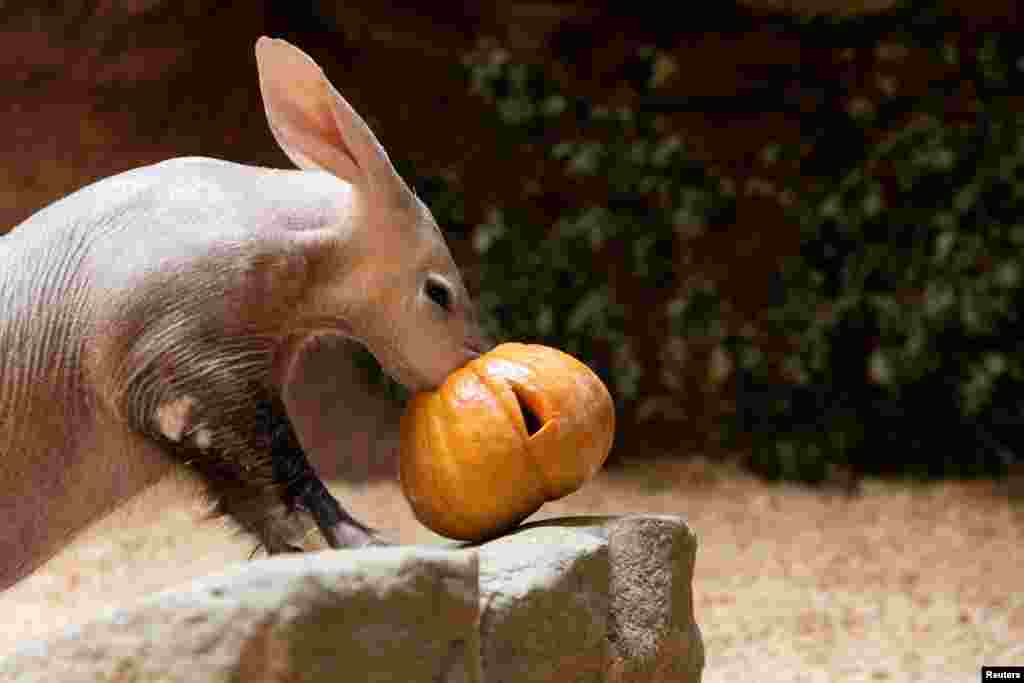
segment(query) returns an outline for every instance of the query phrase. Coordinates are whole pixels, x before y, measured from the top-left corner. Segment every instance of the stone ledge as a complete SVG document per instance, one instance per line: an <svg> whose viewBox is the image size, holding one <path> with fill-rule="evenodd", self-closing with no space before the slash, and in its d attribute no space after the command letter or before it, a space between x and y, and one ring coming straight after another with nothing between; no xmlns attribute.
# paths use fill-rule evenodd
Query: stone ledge
<svg viewBox="0 0 1024 683"><path fill-rule="evenodd" d="M408 546L322 552L257 560L159 594L43 640L24 643L0 662L0 680L34 681L289 682L337 681L340 673L369 681L478 683L572 681L699 682L704 656L699 630L693 619L691 584L697 539L679 517L637 515L621 517L567 517L529 524L484 545Z"/></svg>

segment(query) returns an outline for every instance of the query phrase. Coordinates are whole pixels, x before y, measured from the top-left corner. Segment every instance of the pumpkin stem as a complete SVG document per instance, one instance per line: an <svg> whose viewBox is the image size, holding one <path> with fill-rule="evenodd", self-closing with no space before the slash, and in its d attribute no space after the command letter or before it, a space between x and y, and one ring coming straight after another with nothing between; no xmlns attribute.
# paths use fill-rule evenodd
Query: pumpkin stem
<svg viewBox="0 0 1024 683"><path fill-rule="evenodd" d="M543 427L543 423L529 405L526 399L520 392L520 388L516 385L512 385L512 389L523 417L528 436L532 436Z"/></svg>

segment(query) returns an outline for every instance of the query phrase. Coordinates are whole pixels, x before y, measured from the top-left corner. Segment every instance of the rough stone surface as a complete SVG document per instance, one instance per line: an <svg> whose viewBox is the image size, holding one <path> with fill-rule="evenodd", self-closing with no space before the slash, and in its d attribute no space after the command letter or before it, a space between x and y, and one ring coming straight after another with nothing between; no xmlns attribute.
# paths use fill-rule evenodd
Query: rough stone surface
<svg viewBox="0 0 1024 683"><path fill-rule="evenodd" d="M480 560L481 637L483 666L488 683L517 683L521 681L603 681L606 664L606 639L611 602L609 598L609 554L607 541L600 537L601 526L590 526L593 518L578 518L573 525L566 519L526 527L514 533L481 546L478 551Z"/></svg>
<svg viewBox="0 0 1024 683"><path fill-rule="evenodd" d="M117 610L88 625L68 630L51 641L28 644L0 663L0 681L75 683L79 681L292 683L346 680L338 674L373 672L372 676L359 675L350 680L404 683L447 681L474 683L480 680L477 637L478 575L476 554L425 548L397 547L303 554L254 562L224 574L202 579L181 590L162 593L133 608Z"/></svg>
<svg viewBox="0 0 1024 683"><path fill-rule="evenodd" d="M697 539L679 517L650 517L618 518L607 525L611 572L609 590L611 601L608 633L609 649L609 681L647 681L698 681L704 665L704 651L699 629L693 617L692 584Z"/></svg>
<svg viewBox="0 0 1024 683"><path fill-rule="evenodd" d="M686 683L700 681L704 646L693 618L691 584L697 541L684 522L675 516L638 516L561 518L527 525L504 537L479 546L412 546L324 552L260 560L155 596L44 641L28 642L0 662L0 681L115 681L300 683L343 680L470 683L588 681Z"/></svg>

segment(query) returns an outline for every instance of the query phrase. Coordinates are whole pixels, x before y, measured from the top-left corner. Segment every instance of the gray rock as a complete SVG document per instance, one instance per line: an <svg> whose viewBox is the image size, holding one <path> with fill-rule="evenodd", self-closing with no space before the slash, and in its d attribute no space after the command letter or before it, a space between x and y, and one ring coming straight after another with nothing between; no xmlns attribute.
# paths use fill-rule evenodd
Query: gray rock
<svg viewBox="0 0 1024 683"><path fill-rule="evenodd" d="M584 682L604 680L610 605L609 543L600 537L603 526L590 526L592 518L563 519L531 525L479 547L481 613L480 622L483 666L488 683L568 680Z"/></svg>
<svg viewBox="0 0 1024 683"><path fill-rule="evenodd" d="M28 644L0 663L0 680L23 682L190 682L289 683L347 680L390 682L480 681L478 631L478 572L476 554L427 548L393 547L280 556L244 565L226 573L201 579L179 590L159 594L132 608L117 610L83 627L69 629L53 640Z"/></svg>
<svg viewBox="0 0 1024 683"><path fill-rule="evenodd" d="M611 606L608 632L609 650L609 681L661 682L699 681L704 664L703 642L693 614L692 581L696 551L696 538L681 519L669 516L621 517L607 524L611 570L610 585Z"/></svg>
<svg viewBox="0 0 1024 683"><path fill-rule="evenodd" d="M0 662L1 681L61 681L289 683L332 681L441 681L459 683L590 681L686 683L700 681L704 649L692 612L691 583L697 540L680 518L664 516L562 518L526 525L504 537L479 546L401 547L332 551L260 560L153 597L133 607L113 611L84 626L69 629L50 640L26 643Z"/></svg>
<svg viewBox="0 0 1024 683"><path fill-rule="evenodd" d="M485 680L489 683L531 681L620 681L685 683L700 680L704 659L702 639L693 615L691 587L697 539L679 517L638 515L619 517L578 517L553 519L523 526L515 532L480 547L481 645Z"/></svg>

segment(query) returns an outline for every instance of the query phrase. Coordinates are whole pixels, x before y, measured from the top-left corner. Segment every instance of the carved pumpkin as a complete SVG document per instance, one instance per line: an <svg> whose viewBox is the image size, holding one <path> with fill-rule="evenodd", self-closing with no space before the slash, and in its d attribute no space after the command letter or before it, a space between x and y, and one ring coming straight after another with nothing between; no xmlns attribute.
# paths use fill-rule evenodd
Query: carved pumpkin
<svg viewBox="0 0 1024 683"><path fill-rule="evenodd" d="M566 353L546 346L509 343L499 346L451 374L439 389L415 395L410 401L401 422L400 476L402 488L417 518L429 528L447 537L475 541L493 537L515 526L545 503L573 492L600 469L609 453L614 433L614 409L610 395L601 381L587 366Z"/></svg>

